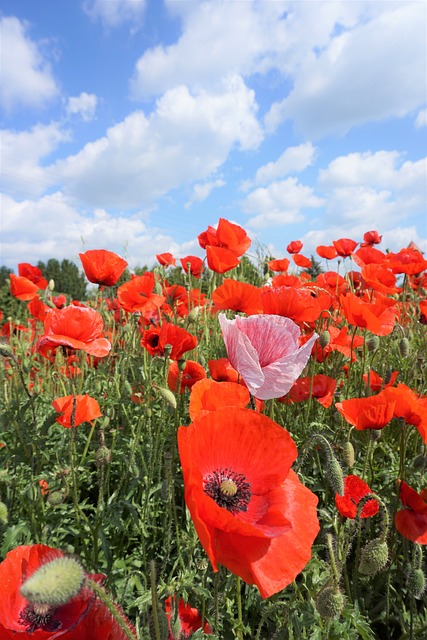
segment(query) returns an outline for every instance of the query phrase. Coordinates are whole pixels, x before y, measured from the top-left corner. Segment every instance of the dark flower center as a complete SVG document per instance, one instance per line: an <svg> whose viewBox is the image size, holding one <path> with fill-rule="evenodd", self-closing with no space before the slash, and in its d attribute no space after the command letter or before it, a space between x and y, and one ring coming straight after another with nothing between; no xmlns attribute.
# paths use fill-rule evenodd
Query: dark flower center
<svg viewBox="0 0 427 640"><path fill-rule="evenodd" d="M210 497L221 507L225 508L233 514L247 510L252 494L250 485L243 474L236 473L231 469L227 468L214 471L204 478L204 491Z"/></svg>
<svg viewBox="0 0 427 640"><path fill-rule="evenodd" d="M57 620L56 621L52 620L53 616L55 612L55 608L45 604L27 604L24 610L20 613L19 620L20 623L26 626L26 631L29 633L33 633L39 629L50 632L55 631L61 628L61 622Z"/></svg>

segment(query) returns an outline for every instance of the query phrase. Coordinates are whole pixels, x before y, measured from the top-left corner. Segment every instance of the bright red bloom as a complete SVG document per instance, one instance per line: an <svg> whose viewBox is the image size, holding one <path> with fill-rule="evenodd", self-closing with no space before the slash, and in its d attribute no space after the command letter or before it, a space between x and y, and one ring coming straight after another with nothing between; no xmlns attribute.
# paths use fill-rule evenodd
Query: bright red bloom
<svg viewBox="0 0 427 640"><path fill-rule="evenodd" d="M113 286L119 279L128 265L128 262L115 253L104 249L90 250L79 254L86 276L91 283L97 284L103 286Z"/></svg>
<svg viewBox="0 0 427 640"><path fill-rule="evenodd" d="M393 330L396 320L396 301L378 294L374 302L365 301L349 292L345 296L341 295L340 300L346 319L350 324L367 329L372 333L379 336L385 336L390 334Z"/></svg>
<svg viewBox="0 0 427 640"><path fill-rule="evenodd" d="M286 251L291 254L296 254L300 252L303 246L302 242L298 240L294 241L291 241L288 245Z"/></svg>
<svg viewBox="0 0 427 640"><path fill-rule="evenodd" d="M56 422L67 428L76 427L85 422L89 422L93 426L93 420L102 416L101 410L97 401L86 393L85 395L71 395L62 397L55 399L52 403L53 408L62 415L56 418Z"/></svg>
<svg viewBox="0 0 427 640"><path fill-rule="evenodd" d="M181 359L184 353L194 349L197 345L197 338L179 326L166 322L162 323L161 328L157 327L143 331L142 335L141 344L152 355L158 355L163 356L165 352L165 346L169 344L172 348L169 354L170 359L177 360Z"/></svg>
<svg viewBox="0 0 427 640"><path fill-rule="evenodd" d="M348 257L352 255L358 243L351 239L346 238L342 238L332 242L336 250L338 255L342 257Z"/></svg>
<svg viewBox="0 0 427 640"><path fill-rule="evenodd" d="M103 335L103 321L101 315L96 311L90 308L84 307L69 306L59 310L50 309L44 322L44 334L37 343L36 348L43 356L47 357L48 352L61 346L71 349L82 350L90 355L101 357L107 356L111 348L111 344Z"/></svg>
<svg viewBox="0 0 427 640"><path fill-rule="evenodd" d="M371 369L368 374L363 374L363 379L366 385L369 385L370 389L374 392L378 392L385 388L393 385L397 378L400 372L396 371L391 373L389 381L385 384L383 380L375 371Z"/></svg>
<svg viewBox="0 0 427 640"><path fill-rule="evenodd" d="M362 268L361 275L364 281L366 287L369 287L376 291L386 294L392 294L401 292L401 288L396 287L396 277L391 270L384 266L373 263L366 265Z"/></svg>
<svg viewBox="0 0 427 640"><path fill-rule="evenodd" d="M176 264L176 260L174 256L169 252L164 252L166 253L158 254L157 253L156 258L161 266L175 266Z"/></svg>
<svg viewBox="0 0 427 640"><path fill-rule="evenodd" d="M201 364L191 360L187 360L184 369L181 373L180 392L182 394L184 393L186 388L190 388L198 381L206 377L206 373ZM170 389L175 392L177 388L180 373L177 362L174 361L170 363L167 379L167 382Z"/></svg>
<svg viewBox="0 0 427 640"><path fill-rule="evenodd" d="M317 497L301 484L297 476L290 468L297 455L295 444L287 431L265 416L250 410L226 407L197 416L189 427L179 427L178 432L178 444L184 480L185 498L200 540L216 572L218 562L250 584L256 584L264 599L286 587L304 568L311 556L311 547L319 529L316 511Z"/></svg>
<svg viewBox="0 0 427 640"><path fill-rule="evenodd" d="M207 245L206 248L206 254L208 266L214 272L221 274L225 273L233 269L239 265L239 259L233 252L226 248Z"/></svg>
<svg viewBox="0 0 427 640"><path fill-rule="evenodd" d="M228 221L228 220L220 218L217 229L209 226L207 230L198 236L199 243L201 247L206 249L207 260L209 268L218 273L224 273L236 267L239 263L238 258L242 256L251 245L251 241L242 227Z"/></svg>
<svg viewBox="0 0 427 640"><path fill-rule="evenodd" d="M228 358L220 358L216 360L212 359L208 361L208 366L210 373L212 377L215 381L219 381L238 382L240 377L238 372L234 368L231 364Z"/></svg>
<svg viewBox="0 0 427 640"><path fill-rule="evenodd" d="M117 298L120 305L123 309L131 313L140 313L149 321L150 317L156 316L160 308L165 301L165 296L153 293L155 283L154 274L148 271L142 275L134 277L129 281L119 287L117 291Z"/></svg>
<svg viewBox="0 0 427 640"><path fill-rule="evenodd" d="M282 258L284 259L280 259L272 260L267 263L269 268L271 271L280 272L286 272L289 266L290 262L291 261L287 258Z"/></svg>
<svg viewBox="0 0 427 640"><path fill-rule="evenodd" d="M40 489L43 496L48 495L50 490L49 487L49 485L47 481L43 479L42 478L39 482Z"/></svg>
<svg viewBox="0 0 427 640"><path fill-rule="evenodd" d="M423 440L427 445L427 398L424 396L421 397L404 384L400 383L395 387L387 387L383 392L389 400L395 403L394 410L394 417L403 418L407 424L415 426L419 432Z"/></svg>
<svg viewBox="0 0 427 640"><path fill-rule="evenodd" d="M168 640L178 640L182 638L190 637L192 633L202 628L204 633L209 635L212 634L212 629L206 621L202 622L202 617L198 610L185 603L181 597L178 601L178 607L177 611L173 611L176 609L176 597L169 596L165 601L165 609L168 620L169 634ZM179 636L174 635L172 628L172 617L177 617L179 621Z"/></svg>
<svg viewBox="0 0 427 640"><path fill-rule="evenodd" d="M52 301L54 305L55 305L57 309L61 309L66 305L67 299L65 295L66 294L60 294L57 296L52 297Z"/></svg>
<svg viewBox="0 0 427 640"><path fill-rule="evenodd" d="M212 292L212 300L214 304L213 311L224 310L233 310L237 312L242 312L250 315L262 313L262 309L261 290L257 287L251 284L231 279L224 279L223 283L216 289Z"/></svg>
<svg viewBox="0 0 427 640"><path fill-rule="evenodd" d="M9 274L10 284L10 293L18 299L23 300L32 300L39 295L38 294L39 286L28 279L24 277L18 276L12 273Z"/></svg>
<svg viewBox="0 0 427 640"><path fill-rule="evenodd" d="M378 231L373 230L375 231L369 231L364 234L364 242L360 245L361 247L370 246L381 243L383 237L378 234Z"/></svg>
<svg viewBox="0 0 427 640"><path fill-rule="evenodd" d="M406 508L396 512L394 521L397 531L407 539L422 545L427 545L427 488L418 493L404 481L399 481L400 485L399 489L400 499Z"/></svg>
<svg viewBox="0 0 427 640"><path fill-rule="evenodd" d="M344 478L344 496L335 495L335 503L338 510L342 516L353 519L356 517L359 502L367 495L372 493L371 489L362 479L355 475L349 475ZM377 514L379 510L379 505L378 501L374 499L370 499L364 505L360 513L360 518L366 518Z"/></svg>
<svg viewBox="0 0 427 640"><path fill-rule="evenodd" d="M329 260L336 258L338 256L338 252L334 246L328 246L320 245L316 247L316 252L319 256L320 257Z"/></svg>
<svg viewBox="0 0 427 640"><path fill-rule="evenodd" d="M0 602L0 640L47 640L57 638L68 640L125 640L125 636L106 608L90 589L83 586L78 594L66 603L57 607L48 607L41 616L36 607L22 596L20 590L22 584L43 565L57 558L65 557L62 551L40 544L17 547L8 553L5 560L0 564L0 583L2 587ZM105 581L105 576L101 574L86 574L86 577L99 583ZM137 638L135 630L126 618L121 614L128 627Z"/></svg>
<svg viewBox="0 0 427 640"><path fill-rule="evenodd" d="M329 326L328 331L330 335L330 342L326 347L322 348L318 341L315 346L315 356L318 362L323 362L326 356L333 351L337 351L354 361L356 360L356 350L364 344L364 338L357 335L349 335L347 326L344 326L341 330L333 326Z"/></svg>
<svg viewBox="0 0 427 640"><path fill-rule="evenodd" d="M374 429L377 430L384 428L390 421L393 417L394 413L395 401L387 396L385 390L376 395L364 398L355 398L346 400L335 404L336 408L344 417L347 422L352 425L358 430Z"/></svg>
<svg viewBox="0 0 427 640"><path fill-rule="evenodd" d="M18 275L26 278L35 284L37 284L39 289L46 289L48 285L47 280L43 276L42 272L39 268L28 263L19 263L18 266Z"/></svg>
<svg viewBox="0 0 427 640"><path fill-rule="evenodd" d="M394 273L404 273L410 275L415 275L427 270L427 262L419 251L409 247L405 249L401 249L398 253L389 253L386 257L386 263Z"/></svg>
<svg viewBox="0 0 427 640"><path fill-rule="evenodd" d="M44 322L46 316L49 311L49 306L44 303L40 300L39 296L37 296L28 303L27 307L31 315L36 318L42 322Z"/></svg>
<svg viewBox="0 0 427 640"><path fill-rule="evenodd" d="M310 259L300 254L295 254L291 257L296 265L304 269L309 268L313 265Z"/></svg>
<svg viewBox="0 0 427 640"><path fill-rule="evenodd" d="M328 408L331 406L335 390L338 382L334 379L322 374L318 374L312 377L305 377L297 379L287 395L278 399L285 404L290 402L297 403L307 400L311 396L315 398L323 407Z"/></svg>
<svg viewBox="0 0 427 640"><path fill-rule="evenodd" d="M295 323L312 322L318 319L322 312L330 307L332 301L331 297L327 292L317 291L316 292L308 288L296 287L286 287L284 286L276 288L266 286L262 288L262 295L263 309L265 314L273 314L291 318Z"/></svg>
<svg viewBox="0 0 427 640"><path fill-rule="evenodd" d="M189 414L192 421L201 411L212 411L222 407L229 406L245 408L250 403L250 394L246 387L234 382L217 382L208 378L204 378L193 385L191 391L189 407Z"/></svg>
<svg viewBox="0 0 427 640"><path fill-rule="evenodd" d="M196 278L200 278L202 273L204 269L204 264L202 259L196 256L187 256L180 259L182 267L187 274L190 270L191 275Z"/></svg>

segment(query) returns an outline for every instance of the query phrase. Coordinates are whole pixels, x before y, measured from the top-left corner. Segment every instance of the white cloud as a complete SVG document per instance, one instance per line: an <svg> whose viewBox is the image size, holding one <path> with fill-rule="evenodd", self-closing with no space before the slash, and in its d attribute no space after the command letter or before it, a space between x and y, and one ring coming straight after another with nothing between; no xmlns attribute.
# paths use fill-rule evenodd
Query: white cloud
<svg viewBox="0 0 427 640"><path fill-rule="evenodd" d="M418 128L426 127L427 125L427 109L424 109L419 112L415 121L415 127Z"/></svg>
<svg viewBox="0 0 427 640"><path fill-rule="evenodd" d="M302 211L305 208L313 208L320 207L324 202L314 194L312 188L299 184L296 178L289 178L285 180L271 183L268 187L259 188L248 195L242 203L242 210L253 217L249 218L248 227L257 228L301 222L304 218Z"/></svg>
<svg viewBox="0 0 427 640"><path fill-rule="evenodd" d="M130 22L138 26L146 9L146 0L86 0L83 6L86 13L94 19L100 19L106 28L110 28L120 26L126 22Z"/></svg>
<svg viewBox="0 0 427 640"><path fill-rule="evenodd" d="M9 111L17 106L34 107L40 107L56 96L58 91L49 63L43 56L38 43L31 40L27 34L28 25L15 17L0 17L1 76L2 88L0 95L0 103L3 109Z"/></svg>
<svg viewBox="0 0 427 640"><path fill-rule="evenodd" d="M96 94L89 94L83 91L79 96L69 97L66 109L68 114L76 115L80 115L83 120L87 122L94 119L98 100Z"/></svg>
<svg viewBox="0 0 427 640"><path fill-rule="evenodd" d="M207 199L213 189L221 187L227 183L221 179L216 179L218 180L207 182L201 183L194 185L192 193L189 201L185 204L185 208L189 208L193 204L197 202L201 202Z"/></svg>
<svg viewBox="0 0 427 640"><path fill-rule="evenodd" d="M255 115L257 108L253 91L249 90L240 77L229 77L216 92L200 91L191 93L187 87L179 86L167 92L157 103L155 111L148 117L141 111L134 112L122 122L110 128L104 137L86 145L80 152L56 163L52 168L56 174L62 175L67 193L96 206L108 208L131 209L149 206L158 198L170 191L187 183L206 179L224 163L232 149L236 146L242 150L256 149L262 139L262 133Z"/></svg>
<svg viewBox="0 0 427 640"><path fill-rule="evenodd" d="M309 166L313 164L316 148L309 142L293 147L288 147L275 162L270 162L258 169L255 176L255 184L265 184L289 174L301 172Z"/></svg>
<svg viewBox="0 0 427 640"><path fill-rule="evenodd" d="M304 60L294 69L295 84L289 96L273 105L266 117L266 125L273 131L284 119L292 119L300 131L313 138L336 132L345 132L354 126L367 121L377 121L392 117L403 117L425 102L426 90L425 62L426 56L426 14L424 2L390 3L378 3L382 10L380 14L332 38L323 49L307 51ZM342 3L356 5L360 3Z"/></svg>

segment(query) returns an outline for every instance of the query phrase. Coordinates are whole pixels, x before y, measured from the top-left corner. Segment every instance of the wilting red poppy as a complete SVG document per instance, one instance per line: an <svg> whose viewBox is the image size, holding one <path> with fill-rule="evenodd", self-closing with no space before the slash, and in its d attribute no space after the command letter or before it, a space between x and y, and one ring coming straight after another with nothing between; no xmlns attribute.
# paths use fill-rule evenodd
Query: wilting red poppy
<svg viewBox="0 0 427 640"><path fill-rule="evenodd" d="M399 510L395 515L394 521L397 530L401 535L410 540L421 545L427 545L427 487L418 493L404 481L399 481L400 485L399 490L400 499L405 507L405 509Z"/></svg>
<svg viewBox="0 0 427 640"><path fill-rule="evenodd" d="M90 396L86 394L84 395L71 395L62 397L55 399L52 403L53 408L62 415L56 418L56 422L67 428L76 427L85 422L89 422L92 426L94 420L102 415L98 402Z"/></svg>
<svg viewBox="0 0 427 640"><path fill-rule="evenodd" d="M328 408L331 406L334 394L337 384L336 380L320 373L312 377L308 377L300 378L294 382L292 387L287 395L278 400L286 404L289 402L298 403L306 400L311 396L315 398L323 407Z"/></svg>
<svg viewBox="0 0 427 640"><path fill-rule="evenodd" d="M358 430L374 429L377 430L384 428L390 421L393 417L394 413L395 401L385 395L385 390L376 395L364 398L355 398L346 400L335 404L336 408L344 417L347 422L352 425Z"/></svg>
<svg viewBox="0 0 427 640"><path fill-rule="evenodd" d="M338 255L342 257L348 257L352 254L356 247L358 243L351 239L346 238L342 238L332 242L336 250Z"/></svg>
<svg viewBox="0 0 427 640"><path fill-rule="evenodd" d="M104 357L110 352L111 344L103 335L104 324L101 315L96 311L90 308L84 307L69 306L60 310L52 309L47 313L44 323L44 334L37 343L36 348L43 356L47 357L49 351L61 346L71 349L82 350L91 355L98 357Z"/></svg>
<svg viewBox="0 0 427 640"><path fill-rule="evenodd" d="M370 246L381 243L383 237L378 234L378 231L374 230L375 231L371 231L365 232L364 237L364 242L360 245L361 247Z"/></svg>
<svg viewBox="0 0 427 640"><path fill-rule="evenodd" d="M311 556L311 547L319 529L316 511L317 497L301 484L297 476L290 468L297 455L295 444L287 431L265 416L250 410L227 407L197 416L189 427L179 427L178 432L178 444L184 480L185 498L200 540L216 572L218 563L222 564L249 584L256 584L263 598L269 597L286 587L304 568Z"/></svg>
<svg viewBox="0 0 427 640"><path fill-rule="evenodd" d="M374 302L365 301L349 292L345 295L340 295L340 302L347 321L351 324L368 330L378 336L385 336L390 334L393 330L396 320L396 301L378 293Z"/></svg>
<svg viewBox="0 0 427 640"><path fill-rule="evenodd" d="M296 265L304 269L309 268L313 265L310 259L300 254L295 254L291 257Z"/></svg>
<svg viewBox="0 0 427 640"><path fill-rule="evenodd" d="M178 366L177 362L171 362L168 371L167 382L170 389L175 392L177 388L180 373L181 373L180 388L180 393L183 394L186 388L190 388L198 381L206 377L206 373L201 364L191 360L186 360L184 371L180 372Z"/></svg>
<svg viewBox="0 0 427 640"><path fill-rule="evenodd" d="M177 360L181 359L184 353L194 349L197 345L197 338L179 326L164 321L160 328L156 327L152 329L145 330L142 334L141 345L148 350L151 355L157 355L164 356L166 345L170 345L171 348L167 355L172 359Z"/></svg>
<svg viewBox="0 0 427 640"><path fill-rule="evenodd" d="M296 254L300 252L303 246L302 242L298 240L294 241L291 241L288 245L286 251L291 254Z"/></svg>
<svg viewBox="0 0 427 640"><path fill-rule="evenodd" d="M192 421L201 411L212 411L225 406L231 406L244 408L250 403L250 395L247 388L234 382L219 382L206 378L195 383L191 390L189 406L189 414Z"/></svg>
<svg viewBox="0 0 427 640"><path fill-rule="evenodd" d="M395 403L394 410L394 417L403 418L407 424L415 426L419 432L423 440L427 445L427 398L424 396L419 396L405 384L401 383L394 387L388 387L384 390L384 394L390 401Z"/></svg>
<svg viewBox="0 0 427 640"><path fill-rule="evenodd" d="M313 334L303 346L299 345L300 329L292 320L275 315L255 315L245 318L238 316L233 320L228 320L224 314L219 314L218 319L221 327L228 356L232 365L242 377L251 394L260 400L264 400L281 397L288 392L294 382L301 374L309 358L313 344L317 338L317 334Z"/></svg>
<svg viewBox="0 0 427 640"><path fill-rule="evenodd" d="M39 286L28 279L24 277L18 276L12 273L9 274L10 284L10 293L18 299L27 301L32 300L37 296L38 296Z"/></svg>
<svg viewBox="0 0 427 640"><path fill-rule="evenodd" d="M335 503L338 510L342 516L353 519L356 517L359 502L367 495L372 492L368 484L356 475L349 475L344 478L344 496L335 495ZM377 514L379 510L379 504L377 500L371 499L366 502L360 513L360 518L366 518Z"/></svg>
<svg viewBox="0 0 427 640"><path fill-rule="evenodd" d="M231 364L228 358L221 358L217 359L212 359L208 361L208 366L210 373L212 377L215 381L221 381L238 382L240 377L238 372L234 368Z"/></svg>
<svg viewBox="0 0 427 640"><path fill-rule="evenodd" d="M203 629L204 634L212 635L212 629L206 621L203 622L202 617L198 610L192 607L181 598L178 601L178 607L176 607L176 597L169 596L165 601L165 610L168 621L169 633L168 640L178 640L189 637L199 629ZM176 623L178 620L178 630ZM175 635L177 631L180 635Z"/></svg>
<svg viewBox="0 0 427 640"><path fill-rule="evenodd" d="M113 286L120 278L128 264L128 262L115 253L104 249L97 250L89 250L84 253L79 254L85 274L88 279L91 283L98 284L102 286Z"/></svg>
<svg viewBox="0 0 427 640"><path fill-rule="evenodd" d="M33 604L24 598L20 590L22 585L42 566L56 559L65 557L62 551L41 544L18 546L8 553L5 560L0 564L0 583L2 587L0 602L0 640L47 640L57 638L68 640L126 640L125 635L102 602L95 596L94 592L83 584L78 594L65 603L58 606L41 605ZM101 574L85 574L87 578L100 584L107 577ZM136 638L136 631L117 607L123 620Z"/></svg>
<svg viewBox="0 0 427 640"><path fill-rule="evenodd" d="M202 273L204 269L204 264L202 259L196 256L187 256L180 259L182 267L186 273L190 272L191 275L196 278L200 278Z"/></svg>
<svg viewBox="0 0 427 640"><path fill-rule="evenodd" d="M289 267L290 261L288 258L282 258L284 259L280 259L272 260L267 263L270 270L272 271L279 272L283 272L287 271L288 267Z"/></svg>
<svg viewBox="0 0 427 640"><path fill-rule="evenodd" d="M261 290L257 287L251 284L231 279L224 279L223 283L216 289L212 292L212 300L214 304L213 311L224 310L232 310L245 313L249 315L257 314L262 312Z"/></svg>
<svg viewBox="0 0 427 640"><path fill-rule="evenodd" d="M43 276L42 272L39 268L28 263L18 263L18 275L26 278L32 282L38 285L38 289L46 289L48 285L47 280Z"/></svg>
<svg viewBox="0 0 427 640"><path fill-rule="evenodd" d="M330 246L320 245L316 247L316 253L322 258L329 260L336 258L338 256L338 252L334 246Z"/></svg>
<svg viewBox="0 0 427 640"><path fill-rule="evenodd" d="M176 260L174 256L169 252L164 252L166 253L158 254L157 253L156 258L161 266L175 266L176 264Z"/></svg>

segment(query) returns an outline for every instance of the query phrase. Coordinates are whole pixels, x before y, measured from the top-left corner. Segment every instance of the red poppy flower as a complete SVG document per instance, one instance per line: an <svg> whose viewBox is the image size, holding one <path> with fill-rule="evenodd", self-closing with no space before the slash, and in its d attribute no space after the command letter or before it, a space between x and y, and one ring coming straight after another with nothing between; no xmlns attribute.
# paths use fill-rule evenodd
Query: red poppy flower
<svg viewBox="0 0 427 640"><path fill-rule="evenodd" d="M52 301L55 306L57 309L61 309L66 305L67 299L65 295L66 294L60 294L57 296L52 297Z"/></svg>
<svg viewBox="0 0 427 640"><path fill-rule="evenodd" d="M427 399L424 395L420 397L405 384L401 383L394 387L388 387L384 390L384 394L390 401L395 403L394 410L394 417L403 418L407 424L415 426L419 432L423 440L427 445Z"/></svg>
<svg viewBox="0 0 427 640"><path fill-rule="evenodd" d="M389 380L386 384L384 381L375 371L371 369L368 374L363 374L363 379L366 385L369 385L370 389L374 392L378 392L385 388L393 385L397 378L400 372L396 371L392 372L390 376Z"/></svg>
<svg viewBox="0 0 427 640"><path fill-rule="evenodd" d="M364 241L361 245L361 247L370 246L381 243L383 237L378 234L378 231L374 230L375 231L369 231L364 234Z"/></svg>
<svg viewBox="0 0 427 640"><path fill-rule="evenodd" d="M344 496L335 495L335 503L338 510L342 516L353 519L357 516L358 505L362 498L372 492L370 488L362 479L355 475L349 475L344 478ZM371 499L366 502L360 513L360 518L366 518L377 514L379 510L379 504L377 500Z"/></svg>
<svg viewBox="0 0 427 640"><path fill-rule="evenodd" d="M216 229L210 225L207 230L198 236L199 245L203 248L210 246L225 248L232 252L236 257L240 257L249 249L251 242L244 229L238 225L230 222L226 219L220 218Z"/></svg>
<svg viewBox="0 0 427 640"><path fill-rule="evenodd" d="M419 322L422 324L427 325L427 299L425 300L421 300L419 303L419 312L420 310Z"/></svg>
<svg viewBox="0 0 427 640"><path fill-rule="evenodd" d="M312 322L318 319L322 312L330 307L332 300L331 296L327 292L317 291L316 292L307 288L283 287L274 288L266 286L262 288L262 295L263 309L265 314L273 314L291 318L295 323Z"/></svg>
<svg viewBox="0 0 427 640"><path fill-rule="evenodd" d="M285 404L290 402L297 403L307 400L310 396L314 397L323 407L328 408L331 406L334 394L337 384L336 380L320 373L312 377L299 378L295 382L287 395L278 399Z"/></svg>
<svg viewBox="0 0 427 640"><path fill-rule="evenodd" d="M214 304L213 311L224 310L232 310L245 313L249 315L257 314L262 312L261 290L257 287L251 284L231 279L224 279L223 283L216 289L212 292L212 300Z"/></svg>
<svg viewBox="0 0 427 640"><path fill-rule="evenodd" d="M300 252L303 246L302 242L298 240L294 241L291 241L288 245L286 251L291 254L296 254Z"/></svg>
<svg viewBox="0 0 427 640"><path fill-rule="evenodd" d="M49 490L49 485L47 481L43 479L42 478L39 482L40 490L42 495L44 496L49 494L50 488Z"/></svg>
<svg viewBox="0 0 427 640"><path fill-rule="evenodd" d="M35 298L28 303L27 307L31 315L36 318L43 323L49 310L48 306L40 300L38 294Z"/></svg>
<svg viewBox="0 0 427 640"><path fill-rule="evenodd" d="M361 276L362 277L366 287L371 287L374 291L378 291L385 294L393 294L401 292L401 288L396 287L396 277L391 270L384 266L372 263L362 267Z"/></svg>
<svg viewBox="0 0 427 640"><path fill-rule="evenodd" d="M212 629L208 623L202 621L202 617L198 610L192 607L181 598L178 601L178 606L176 611L176 597L169 596L165 601L165 610L168 621L169 633L168 640L177 640L183 637L186 638L191 636L191 634L199 629L203 629L204 634L212 635ZM176 626L172 621L173 618L178 619L179 623L178 636L174 634L177 631ZM171 630L173 626L174 631Z"/></svg>
<svg viewBox="0 0 427 640"><path fill-rule="evenodd" d="M158 254L157 253L156 258L161 266L175 266L176 264L176 260L174 256L170 253L168 252L164 252L166 253Z"/></svg>
<svg viewBox="0 0 427 640"><path fill-rule="evenodd" d="M91 283L97 284L103 286L113 286L120 278L128 264L128 262L115 253L104 249L90 250L79 254L86 276Z"/></svg>
<svg viewBox="0 0 427 640"><path fill-rule="evenodd" d="M399 489L400 499L406 508L397 512L394 520L397 531L403 536L409 540L422 545L427 545L427 489L423 489L419 494L404 481L400 481L400 485Z"/></svg>
<svg viewBox="0 0 427 640"><path fill-rule="evenodd" d="M387 266L389 266L394 273L404 273L408 275L415 275L427 270L427 262L419 251L409 247L405 249L401 249L398 253L391 253L387 254L386 259Z"/></svg>
<svg viewBox="0 0 427 640"><path fill-rule="evenodd" d="M336 250L338 255L345 258L351 256L354 251L358 243L351 239L346 238L342 238L332 242Z"/></svg>
<svg viewBox="0 0 427 640"><path fill-rule="evenodd" d="M311 547L319 529L316 511L317 497L301 484L297 476L290 468L297 455L295 444L287 431L265 416L250 410L227 407L197 416L191 426L178 428L178 444L184 480L185 498L200 540L216 572L218 562L250 584L256 584L263 598L269 597L286 587L304 568L311 556Z"/></svg>
<svg viewBox="0 0 427 640"><path fill-rule="evenodd" d="M187 360L184 369L181 373L180 392L182 394L184 393L186 388L190 388L198 381L206 377L206 373L201 364L191 360ZM168 385L171 390L176 392L180 372L176 361L170 363L167 380Z"/></svg>
<svg viewBox="0 0 427 640"><path fill-rule="evenodd" d="M42 272L39 268L28 263L18 263L18 275L26 278L35 284L37 284L39 289L47 289L48 284L47 280L43 276Z"/></svg>
<svg viewBox="0 0 427 640"><path fill-rule="evenodd" d="M271 281L271 285L273 289L283 287L293 287L297 288L302 286L303 282L301 277L303 274L296 275L292 274L281 273L281 274L272 277Z"/></svg>
<svg viewBox="0 0 427 640"><path fill-rule="evenodd" d="M238 372L234 368L231 364L228 358L221 358L216 360L212 359L208 361L208 367L211 375L214 380L219 382L222 381L234 382L238 382L240 377Z"/></svg>
<svg viewBox="0 0 427 640"><path fill-rule="evenodd" d="M316 247L316 252L319 256L320 257L329 260L336 258L338 256L338 252L334 246L328 246L320 245Z"/></svg>
<svg viewBox="0 0 427 640"><path fill-rule="evenodd" d="M356 350L364 344L364 338L357 335L349 335L347 325L340 329L331 325L327 328L330 335L330 342L324 348L317 342L314 349L314 354L318 362L323 362L328 355L333 351L337 351L353 361L356 361Z"/></svg>
<svg viewBox="0 0 427 640"><path fill-rule="evenodd" d="M187 256L180 259L182 267L187 274L190 270L191 275L196 278L200 278L202 273L204 269L204 264L202 259L196 256Z"/></svg>
<svg viewBox="0 0 427 640"><path fill-rule="evenodd" d="M396 301L378 293L374 302L365 301L349 292L345 296L341 295L340 300L346 319L350 324L367 329L372 333L379 336L385 336L390 334L393 330L396 320Z"/></svg>
<svg viewBox="0 0 427 640"><path fill-rule="evenodd" d="M55 421L67 428L76 427L85 422L89 422L92 426L94 420L102 415L98 402L93 397L87 395L66 396L55 399L52 403L54 409L61 414Z"/></svg>
<svg viewBox="0 0 427 640"><path fill-rule="evenodd" d="M18 276L12 273L9 274L10 284L10 293L18 299L23 300L31 300L38 296L39 286L28 279L24 277Z"/></svg>
<svg viewBox="0 0 427 640"><path fill-rule="evenodd" d="M305 256L299 254L295 254L291 257L296 265L304 269L309 268L313 265L310 259Z"/></svg>
<svg viewBox="0 0 427 640"><path fill-rule="evenodd" d="M134 277L129 281L120 286L117 291L117 298L120 305L124 310L133 313L140 313L147 319L158 314L158 311L165 301L165 296L153 293L155 282L154 273L147 272L142 275Z"/></svg>
<svg viewBox="0 0 427 640"><path fill-rule="evenodd" d="M272 260L267 263L270 270L272 271L279 272L283 272L287 271L288 268L290 263L290 260L286 258L281 259L273 260Z"/></svg>
<svg viewBox="0 0 427 640"><path fill-rule="evenodd" d="M170 345L171 349L168 355L171 359L176 360L181 359L184 353L194 349L197 345L197 338L182 328L173 324L167 322L163 322L160 328L149 329L143 332L141 341L141 345L148 350L151 355L157 355L164 356L166 345Z"/></svg>
<svg viewBox="0 0 427 640"><path fill-rule="evenodd" d="M44 322L44 334L37 343L36 348L43 356L47 357L49 351L61 346L71 349L82 350L90 355L101 357L107 356L111 348L111 344L103 335L103 321L101 315L93 309L84 307L69 306L62 309L49 311Z"/></svg>
<svg viewBox="0 0 427 640"><path fill-rule="evenodd" d="M244 408L250 403L250 395L247 388L234 382L219 382L205 378L197 382L192 386L189 405L189 414L192 421L201 411L212 411L225 406L231 406Z"/></svg>
<svg viewBox="0 0 427 640"><path fill-rule="evenodd" d="M377 430L384 428L390 421L393 417L394 413L395 401L386 396L384 391L376 395L364 398L355 398L343 401L335 404L336 408L344 417L347 422L352 425L358 430L374 429Z"/></svg>

